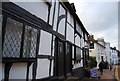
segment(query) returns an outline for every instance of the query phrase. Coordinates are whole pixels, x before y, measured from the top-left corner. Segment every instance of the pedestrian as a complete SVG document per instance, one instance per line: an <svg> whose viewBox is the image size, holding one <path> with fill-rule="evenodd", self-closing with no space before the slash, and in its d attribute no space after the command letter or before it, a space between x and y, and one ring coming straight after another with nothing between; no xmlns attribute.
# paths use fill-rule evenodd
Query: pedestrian
<svg viewBox="0 0 120 81"><path fill-rule="evenodd" d="M105 66L103 65L105 65L103 61L102 60L99 64L100 74L102 75L103 74L103 70Z"/></svg>
<svg viewBox="0 0 120 81"><path fill-rule="evenodd" d="M105 69L108 69L108 61L106 59L105 65Z"/></svg>
<svg viewBox="0 0 120 81"><path fill-rule="evenodd" d="M112 68L112 64L109 65L109 69L111 72Z"/></svg>

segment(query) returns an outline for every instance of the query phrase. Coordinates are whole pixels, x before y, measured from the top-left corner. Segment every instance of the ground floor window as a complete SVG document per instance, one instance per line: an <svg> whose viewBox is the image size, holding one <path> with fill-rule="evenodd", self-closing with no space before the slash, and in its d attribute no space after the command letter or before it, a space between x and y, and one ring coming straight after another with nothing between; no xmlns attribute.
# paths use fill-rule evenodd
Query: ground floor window
<svg viewBox="0 0 120 81"><path fill-rule="evenodd" d="M3 39L3 57L12 58L20 58L18 57L27 58L35 58L36 56L37 40L38 36L37 36L39 31L38 30L38 29L33 26L29 25L31 24L27 25L26 23L24 24L19 20L9 17L5 17L4 15L3 20L4 23L2 27L4 29L3 34L4 32L3 36L4 34Z"/></svg>

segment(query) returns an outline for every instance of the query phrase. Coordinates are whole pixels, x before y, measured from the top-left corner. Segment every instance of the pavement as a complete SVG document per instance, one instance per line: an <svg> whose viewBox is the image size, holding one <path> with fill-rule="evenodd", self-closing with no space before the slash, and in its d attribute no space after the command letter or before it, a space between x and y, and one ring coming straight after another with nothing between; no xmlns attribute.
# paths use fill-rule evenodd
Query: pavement
<svg viewBox="0 0 120 81"><path fill-rule="evenodd" d="M115 79L116 77L117 81L120 81L120 65L116 66L115 75Z"/></svg>
<svg viewBox="0 0 120 81"><path fill-rule="evenodd" d="M118 67L118 77L120 81L120 64Z"/></svg>
<svg viewBox="0 0 120 81"><path fill-rule="evenodd" d="M104 74L100 75L100 79L115 79L114 76L115 72L114 74L115 70L116 67L114 65L111 71L109 69L105 69L104 68L103 73Z"/></svg>
<svg viewBox="0 0 120 81"><path fill-rule="evenodd" d="M82 78L84 79L79 79L76 77L71 77L68 79L64 81L119 81L115 78L116 66L113 66L112 70L110 71L109 69L105 69L103 70L103 74L99 76L101 77L99 78L91 78L91 79L88 77ZM120 79L120 66L118 67L119 69L118 68L119 75L118 75ZM100 74L100 73L99 72L99 74Z"/></svg>

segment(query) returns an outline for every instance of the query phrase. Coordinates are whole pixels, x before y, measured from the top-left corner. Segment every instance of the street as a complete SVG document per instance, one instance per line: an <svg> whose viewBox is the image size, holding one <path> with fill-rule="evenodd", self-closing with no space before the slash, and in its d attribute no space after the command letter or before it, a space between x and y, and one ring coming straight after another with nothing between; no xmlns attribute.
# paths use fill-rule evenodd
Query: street
<svg viewBox="0 0 120 81"><path fill-rule="evenodd" d="M91 79L87 77L83 78L82 80L77 78L78 77L72 77L64 81L120 81L120 69L120 65L118 66L113 66L112 70L111 71L108 69L104 69L104 70L102 75L100 75L100 79L95 78L91 78ZM117 80L116 78L118 77L119 79ZM115 70L118 69L118 71ZM117 73L117 77L116 76Z"/></svg>
<svg viewBox="0 0 120 81"><path fill-rule="evenodd" d="M118 81L120 81L120 64L118 67Z"/></svg>

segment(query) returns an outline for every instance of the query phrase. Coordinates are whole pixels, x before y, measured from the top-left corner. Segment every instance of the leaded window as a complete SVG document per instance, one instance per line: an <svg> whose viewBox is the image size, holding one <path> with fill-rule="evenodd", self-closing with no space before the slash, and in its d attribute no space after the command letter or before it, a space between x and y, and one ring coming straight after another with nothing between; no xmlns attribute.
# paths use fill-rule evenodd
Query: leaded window
<svg viewBox="0 0 120 81"><path fill-rule="evenodd" d="M34 58L36 57L37 41L38 29L32 26L27 25L20 22L11 18L7 18L5 27L2 28L5 28L4 34L3 49L3 57L20 58L18 57L27 58Z"/></svg>
<svg viewBox="0 0 120 81"><path fill-rule="evenodd" d="M23 50L23 57L35 57L36 53L36 48L37 38L36 40L37 36L37 29L35 29L27 25L26 24L25 31L24 43Z"/></svg>
<svg viewBox="0 0 120 81"><path fill-rule="evenodd" d="M6 23L5 34L4 38L3 51L3 57L19 57L20 55L20 50L21 44L22 34L23 24L10 18L8 18Z"/></svg>
<svg viewBox="0 0 120 81"><path fill-rule="evenodd" d="M75 50L75 54L76 58L75 56L76 60L76 61L80 61L81 59L81 51L80 47L77 47L76 45Z"/></svg>

